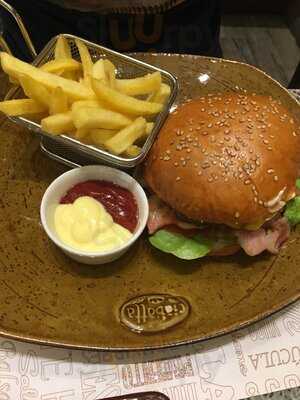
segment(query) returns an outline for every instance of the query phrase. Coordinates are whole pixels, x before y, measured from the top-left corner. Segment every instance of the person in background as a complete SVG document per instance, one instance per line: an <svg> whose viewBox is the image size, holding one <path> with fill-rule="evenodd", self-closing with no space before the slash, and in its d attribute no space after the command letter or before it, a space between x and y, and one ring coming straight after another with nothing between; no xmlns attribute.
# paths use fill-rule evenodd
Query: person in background
<svg viewBox="0 0 300 400"><path fill-rule="evenodd" d="M38 53L52 37L60 33L70 33L121 52L151 52L184 53L220 57L222 53L219 41L219 36L221 12L221 0L79 0L7 0L7 2L17 10L22 18ZM8 43L14 55L25 60L31 59L18 28L8 12L0 7L5 39Z"/></svg>

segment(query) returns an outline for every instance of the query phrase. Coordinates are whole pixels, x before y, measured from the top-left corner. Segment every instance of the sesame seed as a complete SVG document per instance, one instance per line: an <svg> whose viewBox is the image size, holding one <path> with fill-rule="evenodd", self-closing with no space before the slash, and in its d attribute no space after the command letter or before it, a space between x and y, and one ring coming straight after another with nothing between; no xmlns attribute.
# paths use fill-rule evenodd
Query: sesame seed
<svg viewBox="0 0 300 400"><path fill-rule="evenodd" d="M257 202L261 205L263 205L263 201L261 200L260 200Z"/></svg>
<svg viewBox="0 0 300 400"><path fill-rule="evenodd" d="M201 166L202 166L203 169L209 168L210 167L210 163L206 161L207 162L203 162Z"/></svg>
<svg viewBox="0 0 300 400"><path fill-rule="evenodd" d="M209 134L208 133L207 131L204 131L200 133L205 136Z"/></svg>
<svg viewBox="0 0 300 400"><path fill-rule="evenodd" d="M248 185L252 182L251 181L247 179L247 180L244 181L245 186L246 185Z"/></svg>
<svg viewBox="0 0 300 400"><path fill-rule="evenodd" d="M294 133L292 133L295 138L297 135L295 131L292 132Z"/></svg>
<svg viewBox="0 0 300 400"><path fill-rule="evenodd" d="M176 181L179 181L181 179L178 175L176 178Z"/></svg>
<svg viewBox="0 0 300 400"><path fill-rule="evenodd" d="M276 175L273 177L274 181L278 181L278 176Z"/></svg>
<svg viewBox="0 0 300 400"><path fill-rule="evenodd" d="M230 129L226 129L225 132L226 135L230 133Z"/></svg>
<svg viewBox="0 0 300 400"><path fill-rule="evenodd" d="M202 175L202 171L198 171L198 174L199 176Z"/></svg>
<svg viewBox="0 0 300 400"><path fill-rule="evenodd" d="M179 163L177 162L175 162L174 165L176 167L178 167Z"/></svg>
<svg viewBox="0 0 300 400"><path fill-rule="evenodd" d="M269 169L268 168L267 173L270 174L274 173L274 169Z"/></svg>
<svg viewBox="0 0 300 400"><path fill-rule="evenodd" d="M257 197L254 197L254 202L257 203L258 199Z"/></svg>
<svg viewBox="0 0 300 400"><path fill-rule="evenodd" d="M166 151L167 154L171 154L171 151L169 150Z"/></svg>
<svg viewBox="0 0 300 400"><path fill-rule="evenodd" d="M270 146L266 148L268 149L266 150L272 151L272 147Z"/></svg>
<svg viewBox="0 0 300 400"><path fill-rule="evenodd" d="M210 178L209 176L208 181L210 184L213 180L213 178L211 177Z"/></svg>
<svg viewBox="0 0 300 400"><path fill-rule="evenodd" d="M195 167L198 167L198 163L196 161L194 164Z"/></svg>
<svg viewBox="0 0 300 400"><path fill-rule="evenodd" d="M166 156L162 159L165 161L169 161L170 159L170 157L168 156Z"/></svg>
<svg viewBox="0 0 300 400"><path fill-rule="evenodd" d="M235 218L239 218L240 216L239 212L235 212Z"/></svg>
<svg viewBox="0 0 300 400"><path fill-rule="evenodd" d="M204 112L205 112L205 108L201 108L201 111Z"/></svg>
<svg viewBox="0 0 300 400"><path fill-rule="evenodd" d="M214 124L210 123L206 126L209 128L211 128L213 125Z"/></svg>
<svg viewBox="0 0 300 400"><path fill-rule="evenodd" d="M265 139L263 141L264 144L269 144L269 141Z"/></svg>

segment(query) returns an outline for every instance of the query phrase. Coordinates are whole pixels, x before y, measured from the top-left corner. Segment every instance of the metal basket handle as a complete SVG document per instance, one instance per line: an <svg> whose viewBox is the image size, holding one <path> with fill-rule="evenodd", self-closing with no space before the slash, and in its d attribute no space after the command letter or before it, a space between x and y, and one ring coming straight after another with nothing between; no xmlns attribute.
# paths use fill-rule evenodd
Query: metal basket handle
<svg viewBox="0 0 300 400"><path fill-rule="evenodd" d="M16 10L9 4L5 1L4 0L0 0L0 6L1 6L11 14L17 24L25 42L29 51L33 58L34 59L37 55L35 48L31 40L27 30L24 24L22 19ZM2 28L2 32L0 32L0 44L4 49L6 51L10 53L12 53L8 45L3 36L3 26Z"/></svg>

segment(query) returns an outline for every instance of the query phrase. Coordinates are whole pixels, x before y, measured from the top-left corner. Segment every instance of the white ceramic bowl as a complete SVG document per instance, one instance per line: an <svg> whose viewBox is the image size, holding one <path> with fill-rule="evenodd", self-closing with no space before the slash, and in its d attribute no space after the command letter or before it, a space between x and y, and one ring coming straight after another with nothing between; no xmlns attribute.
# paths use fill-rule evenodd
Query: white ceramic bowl
<svg viewBox="0 0 300 400"><path fill-rule="evenodd" d="M122 255L129 249L142 233L146 225L149 211L147 198L144 191L137 181L125 172L107 166L94 165L77 168L69 171L63 174L53 181L47 189L42 199L40 213L42 224L49 238L64 252L73 259L81 263L90 264L102 264L110 262L118 258ZM56 233L54 225L54 215L55 209L66 192L79 182L84 182L88 180L104 180L109 181L127 189L132 192L137 203L139 216L138 217L138 223L131 239L121 246L112 250L105 252L87 252L78 250L63 243L59 238Z"/></svg>

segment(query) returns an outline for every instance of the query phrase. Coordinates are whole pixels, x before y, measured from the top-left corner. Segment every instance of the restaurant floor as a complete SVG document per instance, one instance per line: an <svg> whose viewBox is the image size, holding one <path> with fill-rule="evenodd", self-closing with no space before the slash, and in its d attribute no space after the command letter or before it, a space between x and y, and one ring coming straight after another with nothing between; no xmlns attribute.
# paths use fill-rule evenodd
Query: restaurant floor
<svg viewBox="0 0 300 400"><path fill-rule="evenodd" d="M293 75L300 60L300 49L284 18L277 15L246 15L234 14L223 16L221 32L221 44L223 51L223 57L229 59L246 62L255 66L266 72L281 83L287 86Z"/></svg>

